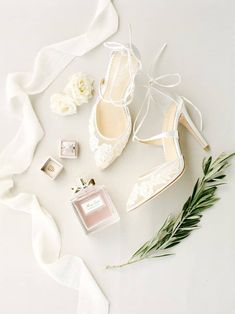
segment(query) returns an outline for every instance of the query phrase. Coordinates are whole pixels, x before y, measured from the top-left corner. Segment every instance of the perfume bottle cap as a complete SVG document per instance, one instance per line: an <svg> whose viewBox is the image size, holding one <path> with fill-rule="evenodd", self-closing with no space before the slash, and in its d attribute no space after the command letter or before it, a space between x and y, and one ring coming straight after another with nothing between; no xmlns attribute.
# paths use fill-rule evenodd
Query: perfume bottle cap
<svg viewBox="0 0 235 314"><path fill-rule="evenodd" d="M73 188L71 189L75 192L73 193L77 193L82 190L88 187L88 186L95 185L95 180L93 179L87 180L89 179L81 177L79 178L78 178L76 186Z"/></svg>

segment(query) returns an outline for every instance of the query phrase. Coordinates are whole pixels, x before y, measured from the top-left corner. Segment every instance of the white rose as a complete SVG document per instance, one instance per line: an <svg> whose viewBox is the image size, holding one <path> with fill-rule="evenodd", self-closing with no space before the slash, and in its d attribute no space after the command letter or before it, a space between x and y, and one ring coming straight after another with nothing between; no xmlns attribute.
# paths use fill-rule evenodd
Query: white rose
<svg viewBox="0 0 235 314"><path fill-rule="evenodd" d="M68 83L65 88L64 92L72 97L76 103L77 107L84 103L87 103L89 99L93 97L94 91L94 80L89 77L84 73L80 72L73 75Z"/></svg>
<svg viewBox="0 0 235 314"><path fill-rule="evenodd" d="M76 105L73 100L69 95L56 93L57 94L52 95L50 100L51 104L50 103L51 111L59 115L61 115L63 116L75 114L77 112L77 108Z"/></svg>

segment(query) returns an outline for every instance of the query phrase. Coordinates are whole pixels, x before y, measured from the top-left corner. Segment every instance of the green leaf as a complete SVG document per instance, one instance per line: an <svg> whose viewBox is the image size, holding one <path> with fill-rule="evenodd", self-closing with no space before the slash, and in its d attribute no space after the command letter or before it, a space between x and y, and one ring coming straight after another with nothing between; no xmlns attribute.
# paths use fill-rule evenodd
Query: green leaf
<svg viewBox="0 0 235 314"><path fill-rule="evenodd" d="M229 165L229 160L235 153L229 154L225 154L221 154L213 161L212 157L204 158L202 163L203 175L201 178L196 181L191 196L188 197L181 210L177 215L168 217L158 232L155 232L152 238L141 246L132 256L128 262L115 267L125 266L145 259L162 257L172 255L172 253L167 251L180 243L191 234L194 230L199 228L198 226L202 217L202 213L213 206L219 199L216 195L217 188L224 184L223 180L226 175L224 172Z"/></svg>
<svg viewBox="0 0 235 314"><path fill-rule="evenodd" d="M151 258L159 258L169 256L175 255L172 253L167 253L165 254L158 255L154 256L151 256Z"/></svg>
<svg viewBox="0 0 235 314"><path fill-rule="evenodd" d="M211 156L205 161L204 166L204 170L203 168L204 172L204 176L205 175L207 174L211 164L212 158Z"/></svg>

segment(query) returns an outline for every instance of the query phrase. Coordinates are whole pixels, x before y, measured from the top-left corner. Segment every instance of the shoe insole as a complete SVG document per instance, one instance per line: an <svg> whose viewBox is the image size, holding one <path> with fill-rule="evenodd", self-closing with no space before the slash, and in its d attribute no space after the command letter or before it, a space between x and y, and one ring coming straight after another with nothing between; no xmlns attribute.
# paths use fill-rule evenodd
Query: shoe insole
<svg viewBox="0 0 235 314"><path fill-rule="evenodd" d="M138 62L135 56L131 56L131 64L129 69L128 60L128 55L120 52L115 52L112 57L110 69L107 80L105 83L105 90L103 95L105 99L111 99L115 101L120 101L125 95L125 93L130 84L131 80L130 70L133 71L132 74L134 76L138 69ZM117 138L121 136L126 131L128 119L127 121L126 109L122 107L118 107L110 103L100 100L97 106L97 126L99 130L102 135L108 138Z"/></svg>

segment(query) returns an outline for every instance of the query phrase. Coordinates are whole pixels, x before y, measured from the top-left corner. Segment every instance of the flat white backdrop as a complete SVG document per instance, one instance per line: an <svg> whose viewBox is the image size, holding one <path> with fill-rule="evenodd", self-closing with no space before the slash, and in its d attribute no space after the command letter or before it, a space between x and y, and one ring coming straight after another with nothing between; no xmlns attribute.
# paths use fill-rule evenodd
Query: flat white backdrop
<svg viewBox="0 0 235 314"><path fill-rule="evenodd" d="M201 174L201 160L206 155L191 136L181 129L183 150L187 164L187 171L177 184L151 202L131 213L125 212L125 202L137 176L163 160L161 149L130 142L121 157L110 168L103 172L96 169L88 145L88 119L92 103L83 106L76 116L61 118L52 114L49 108L50 95L63 89L70 75L78 71L86 71L98 81L103 76L108 60L108 53L102 46L80 59L75 60L43 94L32 98L33 104L45 131L45 136L37 149L33 163L26 173L17 177L17 191L36 192L42 205L51 212L59 226L62 234L62 253L70 253L82 256L111 303L110 314L235 314L234 288L235 238L234 219L235 163L228 171L228 184L219 190L220 202L205 214L201 223L201 228L174 250L176 255L168 258L143 262L120 270L110 271L105 270L105 265L124 261L160 227L169 213L178 211L189 194L196 179ZM234 136L235 132L234 118L235 114L234 103L235 5L233 0L177 0L125 0L114 1L120 17L120 30L111 40L128 42L128 23L132 23L134 42L142 54L144 73L138 77L136 96L131 109L134 118L145 91L141 86L145 79L145 74L154 55L164 42L168 42L168 48L159 67L158 74L178 72L182 74L183 82L178 88L179 93L189 98L201 109L204 119L204 133L210 144L214 156L223 151L230 152L235 150ZM78 35L85 30L95 9L96 1L88 0L49 0L31 1L2 0L0 4L0 149L6 145L17 130L18 122L8 117L5 99L5 80L8 72L31 70L37 51L42 47ZM0 314L39 314L43 313L62 314L75 313L77 297L76 292L59 285L46 275L36 264L31 247L31 216L0 206ZM88 237L83 232L68 202L70 191L76 176L82 174L94 177L98 183L105 184L118 208L121 218L120 223ZM65 171L53 182L39 172L39 168L49 154L58 159L58 141L62 138L77 139L80 144L80 155L78 160L63 160ZM157 108L152 108L152 118L145 130L149 135L155 128L159 130L161 115Z"/></svg>

